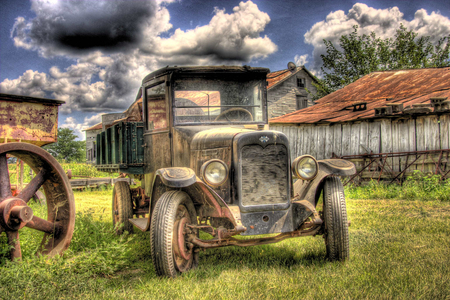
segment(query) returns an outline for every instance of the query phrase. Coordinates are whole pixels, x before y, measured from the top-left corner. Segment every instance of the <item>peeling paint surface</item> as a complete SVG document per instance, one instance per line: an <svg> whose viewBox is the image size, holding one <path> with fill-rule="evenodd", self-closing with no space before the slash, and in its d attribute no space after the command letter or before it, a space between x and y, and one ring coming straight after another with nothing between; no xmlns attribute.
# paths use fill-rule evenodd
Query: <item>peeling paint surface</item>
<svg viewBox="0 0 450 300"><path fill-rule="evenodd" d="M38 146L42 146L57 141L58 115L58 104L54 105L44 103L18 102L5 99L0 99L0 143L4 143L6 138L8 142L18 142L18 141L30 143Z"/></svg>

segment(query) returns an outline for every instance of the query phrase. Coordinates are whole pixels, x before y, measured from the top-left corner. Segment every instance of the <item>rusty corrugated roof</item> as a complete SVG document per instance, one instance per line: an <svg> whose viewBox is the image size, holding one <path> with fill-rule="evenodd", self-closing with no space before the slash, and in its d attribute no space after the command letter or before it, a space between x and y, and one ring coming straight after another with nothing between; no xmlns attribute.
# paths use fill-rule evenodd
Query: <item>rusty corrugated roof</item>
<svg viewBox="0 0 450 300"><path fill-rule="evenodd" d="M316 101L315 105L270 120L270 124L279 123L319 123L352 121L360 119L373 118L375 114L374 108L384 106L389 103L403 103L404 107L414 104L424 103L428 103L431 97L450 97L450 67L436 68L374 72L365 76L343 88ZM353 111L353 103L367 102L367 109L362 111Z"/></svg>
<svg viewBox="0 0 450 300"><path fill-rule="evenodd" d="M267 90L269 90L280 83L286 80L292 76L296 74L301 70L302 70L302 67L297 67L296 70L291 71L288 69L278 71L267 74L267 79L266 79L268 83L267 88Z"/></svg>

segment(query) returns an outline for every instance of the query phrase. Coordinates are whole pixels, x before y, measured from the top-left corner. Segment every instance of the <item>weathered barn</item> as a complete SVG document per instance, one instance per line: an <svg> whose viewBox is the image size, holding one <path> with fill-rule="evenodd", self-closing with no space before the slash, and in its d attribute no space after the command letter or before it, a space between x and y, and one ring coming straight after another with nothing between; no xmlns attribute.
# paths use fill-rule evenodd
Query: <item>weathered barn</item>
<svg viewBox="0 0 450 300"><path fill-rule="evenodd" d="M316 101L316 105L291 113L270 120L270 128L284 132L292 142L291 151L293 158L303 154L310 154L320 159L335 157L343 157L352 159L360 170L359 178L400 178L416 169L445 175L450 168L447 164L449 152L450 101L446 101L450 95L450 68L436 68L374 72L339 90Z"/></svg>
<svg viewBox="0 0 450 300"><path fill-rule="evenodd" d="M311 84L317 80L304 66L296 67L294 63L289 63L290 68L270 73L267 76L267 80L268 84L267 88L268 110L268 117L273 118L305 108L313 105L312 95L307 92L316 93L316 88Z"/></svg>

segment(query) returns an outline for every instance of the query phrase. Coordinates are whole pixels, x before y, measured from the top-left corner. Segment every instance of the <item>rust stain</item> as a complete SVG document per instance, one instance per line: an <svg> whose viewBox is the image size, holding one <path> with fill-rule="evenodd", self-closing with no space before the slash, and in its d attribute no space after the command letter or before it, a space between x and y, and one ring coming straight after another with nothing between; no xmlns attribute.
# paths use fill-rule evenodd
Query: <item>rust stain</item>
<svg viewBox="0 0 450 300"><path fill-rule="evenodd" d="M2 94L0 101L0 143L4 142L5 138L11 142L20 141L42 146L57 141L57 128L58 104L52 105L41 103L25 102L19 102L8 99Z"/></svg>

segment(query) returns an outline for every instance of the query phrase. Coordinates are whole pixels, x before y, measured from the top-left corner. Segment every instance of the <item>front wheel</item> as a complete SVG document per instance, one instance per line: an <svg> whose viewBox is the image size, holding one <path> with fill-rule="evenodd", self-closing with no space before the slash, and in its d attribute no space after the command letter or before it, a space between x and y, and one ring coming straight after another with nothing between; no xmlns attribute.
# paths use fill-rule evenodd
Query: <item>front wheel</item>
<svg viewBox="0 0 450 300"><path fill-rule="evenodd" d="M323 207L325 226L324 238L325 240L327 255L328 259L332 261L342 261L349 258L349 239L348 224L344 191L343 186L340 179L336 177L330 177L325 179L323 194Z"/></svg>
<svg viewBox="0 0 450 300"><path fill-rule="evenodd" d="M188 271L198 265L198 252L194 252L194 245L188 241L189 235L196 235L198 231L188 227L187 225L197 225L197 218L194 206L191 199L186 193L179 191L170 191L163 194L157 202L153 212L150 231L151 237L151 249L152 259L157 275L169 277L175 277L179 274Z"/></svg>

